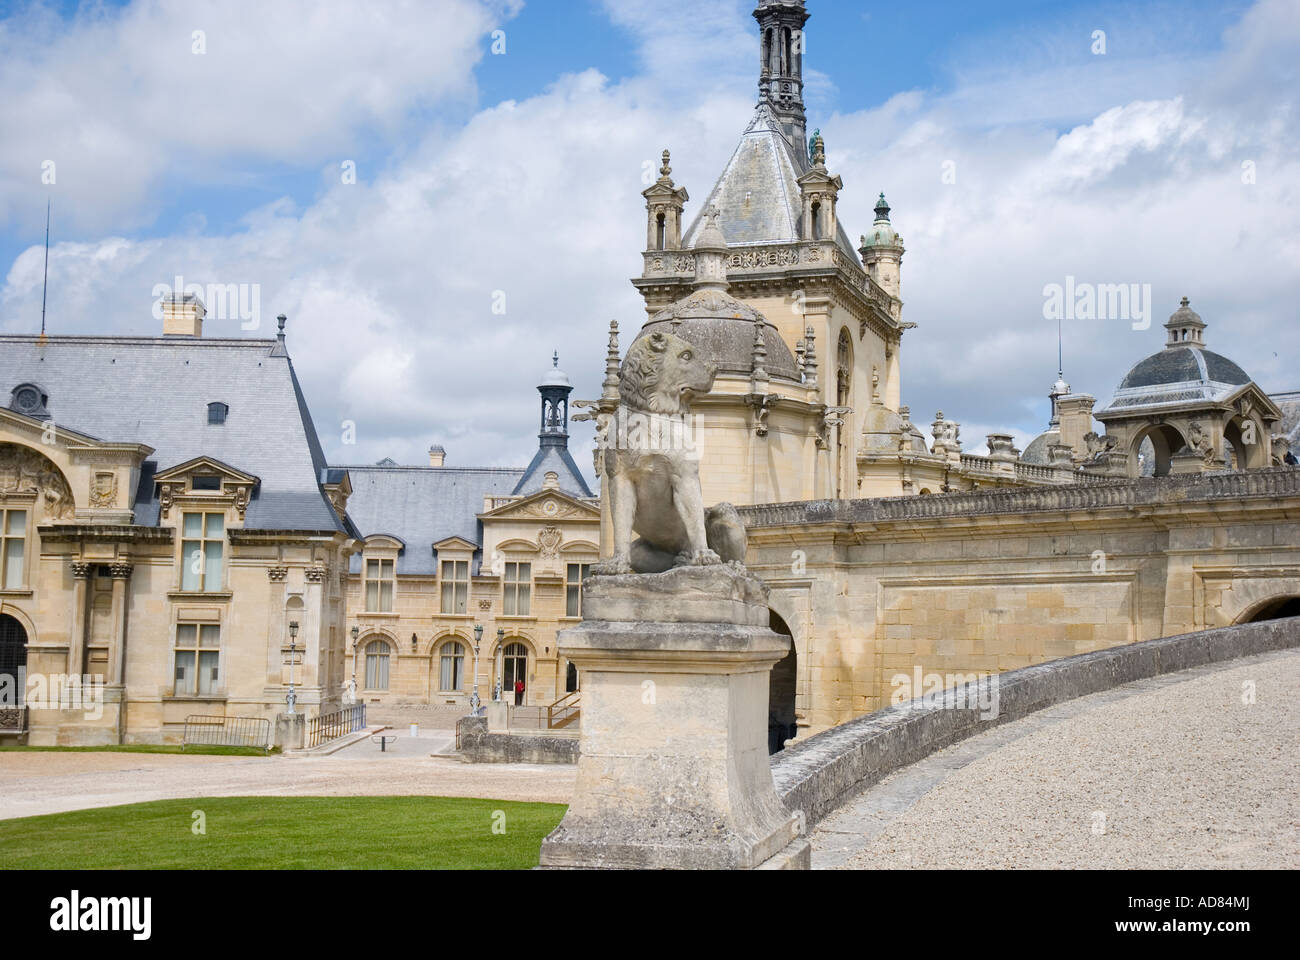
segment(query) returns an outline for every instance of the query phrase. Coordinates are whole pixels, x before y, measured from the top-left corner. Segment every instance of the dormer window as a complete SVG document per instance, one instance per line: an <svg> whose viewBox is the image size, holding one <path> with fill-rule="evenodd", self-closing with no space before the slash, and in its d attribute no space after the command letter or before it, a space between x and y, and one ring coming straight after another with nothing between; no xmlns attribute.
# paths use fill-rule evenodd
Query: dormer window
<svg viewBox="0 0 1300 960"><path fill-rule="evenodd" d="M31 383L23 383L14 388L11 395L10 409L29 417L41 419L46 419L50 416L47 409L48 395L39 385Z"/></svg>
<svg viewBox="0 0 1300 960"><path fill-rule="evenodd" d="M213 402L208 404L208 425L221 425L225 423L229 408L227 404L220 402Z"/></svg>

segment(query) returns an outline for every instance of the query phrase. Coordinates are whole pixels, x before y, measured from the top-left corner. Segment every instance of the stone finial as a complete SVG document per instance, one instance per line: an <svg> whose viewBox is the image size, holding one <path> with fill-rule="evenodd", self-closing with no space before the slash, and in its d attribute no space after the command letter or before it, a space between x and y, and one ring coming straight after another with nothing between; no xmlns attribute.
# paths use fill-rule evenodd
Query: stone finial
<svg viewBox="0 0 1300 960"><path fill-rule="evenodd" d="M618 340L619 328L617 320L610 320L605 375L602 386L602 402L608 402L612 404L611 409L619 404L620 364L619 345Z"/></svg>
<svg viewBox="0 0 1300 960"><path fill-rule="evenodd" d="M815 330L810 324L805 331L805 350L804 365L805 383L816 391L818 385L817 376L817 362L815 350Z"/></svg>
<svg viewBox="0 0 1300 960"><path fill-rule="evenodd" d="M760 385L769 380L769 375L765 368L767 353L763 337L763 327L761 321L754 321L754 337L752 349L751 379L755 393L761 392Z"/></svg>
<svg viewBox="0 0 1300 960"><path fill-rule="evenodd" d="M662 155L662 162L660 170L660 179L670 183L671 181L670 150L664 149Z"/></svg>

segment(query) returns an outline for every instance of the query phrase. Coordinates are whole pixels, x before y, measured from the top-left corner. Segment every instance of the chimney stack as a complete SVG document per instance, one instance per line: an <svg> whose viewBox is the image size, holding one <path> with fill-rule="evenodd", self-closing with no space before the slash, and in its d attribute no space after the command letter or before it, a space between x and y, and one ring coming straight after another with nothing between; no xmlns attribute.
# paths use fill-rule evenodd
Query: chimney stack
<svg viewBox="0 0 1300 960"><path fill-rule="evenodd" d="M430 467L439 468L444 466L445 458L445 449L440 445L435 444L429 448L429 463Z"/></svg>
<svg viewBox="0 0 1300 960"><path fill-rule="evenodd" d="M171 294L163 299L163 336L176 336L201 337L203 320L206 314L206 310L201 300L194 294Z"/></svg>

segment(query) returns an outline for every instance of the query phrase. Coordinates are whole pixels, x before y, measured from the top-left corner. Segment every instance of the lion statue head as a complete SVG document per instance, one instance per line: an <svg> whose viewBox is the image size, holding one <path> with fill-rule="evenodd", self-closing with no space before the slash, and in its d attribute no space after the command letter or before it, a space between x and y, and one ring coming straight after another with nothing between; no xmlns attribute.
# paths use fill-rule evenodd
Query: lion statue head
<svg viewBox="0 0 1300 960"><path fill-rule="evenodd" d="M716 373L716 367L699 357L693 345L675 334L656 332L633 342L621 366L620 392L622 404L634 410L665 414L682 414L688 412L691 400L697 395L707 394L711 390Z"/></svg>

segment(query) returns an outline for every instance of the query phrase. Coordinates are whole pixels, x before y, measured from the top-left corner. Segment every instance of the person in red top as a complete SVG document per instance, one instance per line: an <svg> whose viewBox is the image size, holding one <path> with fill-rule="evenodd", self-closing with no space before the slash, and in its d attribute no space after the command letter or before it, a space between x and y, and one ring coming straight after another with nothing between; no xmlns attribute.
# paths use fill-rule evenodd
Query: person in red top
<svg viewBox="0 0 1300 960"><path fill-rule="evenodd" d="M517 679L514 686L515 698L515 705L522 705L525 686L522 679Z"/></svg>

